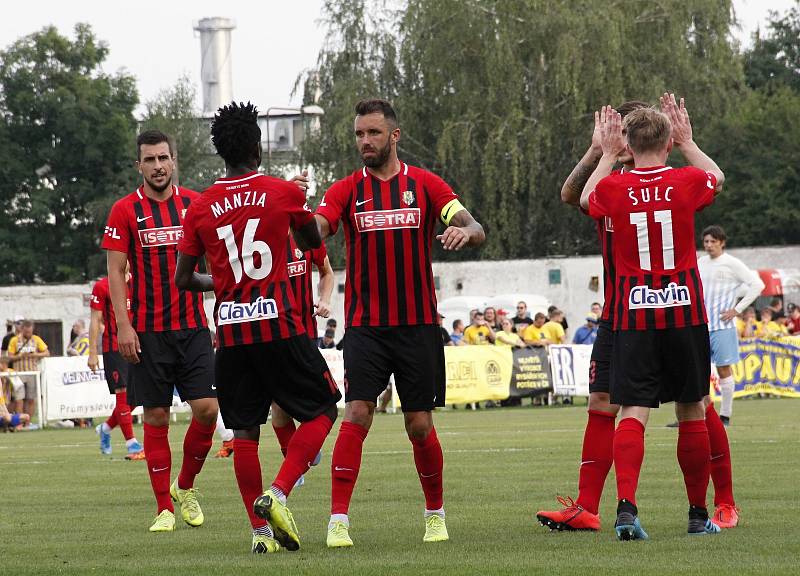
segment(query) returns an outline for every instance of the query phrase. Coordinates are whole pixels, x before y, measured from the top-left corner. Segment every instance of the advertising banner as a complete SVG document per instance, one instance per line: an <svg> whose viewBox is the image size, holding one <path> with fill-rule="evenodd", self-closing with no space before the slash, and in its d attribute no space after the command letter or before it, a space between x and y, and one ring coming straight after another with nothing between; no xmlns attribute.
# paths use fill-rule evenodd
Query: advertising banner
<svg viewBox="0 0 800 576"><path fill-rule="evenodd" d="M592 345L551 345L549 349L550 369L553 385L553 390L556 395L567 396L589 396L589 376Z"/></svg>

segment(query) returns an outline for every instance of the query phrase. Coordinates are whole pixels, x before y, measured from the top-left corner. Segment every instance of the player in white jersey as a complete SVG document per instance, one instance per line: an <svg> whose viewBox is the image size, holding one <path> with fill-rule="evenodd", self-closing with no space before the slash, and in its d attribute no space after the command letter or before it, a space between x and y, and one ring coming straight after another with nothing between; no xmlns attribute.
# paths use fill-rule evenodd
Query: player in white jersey
<svg viewBox="0 0 800 576"><path fill-rule="evenodd" d="M734 321L737 315L742 313L758 296L764 288L764 284L756 272L747 268L744 263L724 251L727 237L723 229L715 224L704 229L702 234L704 251L708 254L697 260L703 286L704 298L709 320L709 328L712 360L715 364L720 378L721 399L720 418L726 426L731 418L734 389L734 382L731 366L739 360L737 329ZM745 294L738 299L744 288Z"/></svg>

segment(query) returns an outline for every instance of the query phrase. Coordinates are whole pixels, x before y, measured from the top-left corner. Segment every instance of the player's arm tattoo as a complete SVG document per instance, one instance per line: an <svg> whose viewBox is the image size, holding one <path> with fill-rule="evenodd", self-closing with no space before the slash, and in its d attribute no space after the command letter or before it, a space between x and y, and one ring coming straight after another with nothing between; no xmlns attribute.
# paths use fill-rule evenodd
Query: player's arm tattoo
<svg viewBox="0 0 800 576"><path fill-rule="evenodd" d="M198 261L198 257L185 254L179 252L174 279L176 286L180 289L198 292L213 291L213 281L211 276L207 274L202 274L195 271Z"/></svg>
<svg viewBox="0 0 800 576"><path fill-rule="evenodd" d="M563 202L573 205L579 205L580 197L586 183L597 166L600 156L595 153L590 148L584 155L566 179L561 190L561 198Z"/></svg>
<svg viewBox="0 0 800 576"><path fill-rule="evenodd" d="M483 228L466 209L462 209L452 216L449 226L463 229L469 237L467 243L468 246L477 246L481 244L485 241L485 233Z"/></svg>

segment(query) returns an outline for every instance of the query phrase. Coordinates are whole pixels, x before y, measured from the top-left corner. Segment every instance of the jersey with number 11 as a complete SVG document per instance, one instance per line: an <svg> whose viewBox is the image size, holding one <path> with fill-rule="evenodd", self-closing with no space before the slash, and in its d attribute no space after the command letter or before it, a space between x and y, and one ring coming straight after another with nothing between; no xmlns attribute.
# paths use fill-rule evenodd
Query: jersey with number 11
<svg viewBox="0 0 800 576"><path fill-rule="evenodd" d="M703 297L703 291L697 266L694 221L695 213L713 202L716 183L715 175L694 167L676 168L659 166L648 168L639 168L623 173L615 173L601 180L589 197L589 213L595 219L610 217L614 232L613 254L616 270L613 300L616 308L613 312L615 330L638 330L693 326L707 323Z"/></svg>
<svg viewBox="0 0 800 576"><path fill-rule="evenodd" d="M305 201L305 195L298 186L285 181L253 172L242 176L219 179L190 205L184 223L184 234L178 246L179 252L198 257L206 254L209 271L212 275L216 299L215 312L218 345L223 347L284 339L304 333L303 324L289 284L286 259L286 239L289 228L298 229L314 218Z"/></svg>

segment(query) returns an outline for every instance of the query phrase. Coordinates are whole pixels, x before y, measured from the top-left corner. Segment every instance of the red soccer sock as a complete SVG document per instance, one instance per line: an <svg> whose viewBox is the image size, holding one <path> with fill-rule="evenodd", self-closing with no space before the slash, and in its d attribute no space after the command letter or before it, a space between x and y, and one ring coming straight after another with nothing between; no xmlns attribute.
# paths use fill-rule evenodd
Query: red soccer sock
<svg viewBox="0 0 800 576"><path fill-rule="evenodd" d="M354 487L359 473L362 455L363 443L368 433L367 429L359 425L345 421L341 425L332 456L331 467L332 485L331 514L347 514Z"/></svg>
<svg viewBox="0 0 800 576"><path fill-rule="evenodd" d="M144 431L144 440L145 455L152 488L157 501L158 513L166 509L174 512L173 506L169 492L171 472L171 452L168 437L169 426L153 426L145 423L143 427Z"/></svg>
<svg viewBox="0 0 800 576"><path fill-rule="evenodd" d="M634 418L629 417L620 421L615 432L613 442L613 459L615 468L617 487L617 500L627 500L636 506L636 492L638 485L638 481L644 455L644 427L641 422Z"/></svg>
<svg viewBox="0 0 800 576"><path fill-rule="evenodd" d="M115 428L118 424L118 419L119 405L118 401L114 408L111 415L108 418L105 423L110 429Z"/></svg>
<svg viewBox="0 0 800 576"><path fill-rule="evenodd" d="M735 505L732 483L732 469L729 443L726 430L712 403L706 409L706 422L711 450L710 469L715 493L714 502L716 506L723 504Z"/></svg>
<svg viewBox="0 0 800 576"><path fill-rule="evenodd" d="M320 450L333 425L333 421L323 413L310 421L302 423L293 435L288 445L286 455L279 471L272 484L279 489L288 497L296 482L302 474L308 471L310 465Z"/></svg>
<svg viewBox="0 0 800 576"><path fill-rule="evenodd" d="M597 410L588 410L589 415L584 435L580 469L579 474L579 491L577 504L592 514L598 514L599 505L605 481L613 463L614 429L616 415L611 413Z"/></svg>
<svg viewBox="0 0 800 576"><path fill-rule="evenodd" d="M296 430L295 422L291 419L288 425L281 427L276 427L273 422L273 429L280 445L281 451L284 457L286 457L288 446Z"/></svg>
<svg viewBox="0 0 800 576"><path fill-rule="evenodd" d="M123 391L116 393L116 403L115 412L120 429L125 439L128 440L134 438L132 419L132 410L127 401L127 393Z"/></svg>
<svg viewBox="0 0 800 576"><path fill-rule="evenodd" d="M213 437L216 427L216 422L209 425L204 425L192 418L191 422L184 439L183 448L183 457L182 466L178 476L177 484L180 489L188 489L193 487L194 480L196 476L201 470L213 442Z"/></svg>
<svg viewBox="0 0 800 576"><path fill-rule="evenodd" d="M426 510L440 510L443 506L443 458L442 449L434 427L424 440L411 439L415 463L422 487L426 503Z"/></svg>
<svg viewBox="0 0 800 576"><path fill-rule="evenodd" d="M711 453L709 435L705 420L697 420L680 422L677 449L678 460L683 474L688 498L690 505L702 508L706 508L706 493L710 477L710 459Z"/></svg>
<svg viewBox="0 0 800 576"><path fill-rule="evenodd" d="M234 450L233 454L235 474L240 493L253 530L260 528L267 524L265 520L255 515L253 508L254 501L263 493L262 474L258 453L258 441L234 438L233 442Z"/></svg>

